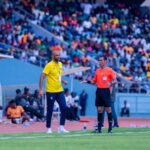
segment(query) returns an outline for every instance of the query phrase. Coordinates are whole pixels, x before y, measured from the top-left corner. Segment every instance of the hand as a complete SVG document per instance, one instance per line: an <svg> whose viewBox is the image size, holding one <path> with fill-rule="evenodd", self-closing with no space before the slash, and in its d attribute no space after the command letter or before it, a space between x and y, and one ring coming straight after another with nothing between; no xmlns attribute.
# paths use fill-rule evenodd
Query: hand
<svg viewBox="0 0 150 150"><path fill-rule="evenodd" d="M43 96L43 91L41 90L39 90L39 95L42 96Z"/></svg>
<svg viewBox="0 0 150 150"><path fill-rule="evenodd" d="M110 86L111 88L111 83L106 83L106 86Z"/></svg>
<svg viewBox="0 0 150 150"><path fill-rule="evenodd" d="M67 85L69 83L67 81L63 80L64 85Z"/></svg>
<svg viewBox="0 0 150 150"><path fill-rule="evenodd" d="M112 92L113 88L111 86L110 88L110 94L112 94Z"/></svg>

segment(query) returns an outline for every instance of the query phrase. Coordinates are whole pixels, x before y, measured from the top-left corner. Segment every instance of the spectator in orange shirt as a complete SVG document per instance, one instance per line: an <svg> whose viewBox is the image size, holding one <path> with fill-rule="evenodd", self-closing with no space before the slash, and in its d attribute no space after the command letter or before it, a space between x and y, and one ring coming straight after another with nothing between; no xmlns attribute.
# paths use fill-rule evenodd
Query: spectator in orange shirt
<svg viewBox="0 0 150 150"><path fill-rule="evenodd" d="M27 120L28 122L29 120L29 119L24 110L22 106L17 106L15 100L11 100L8 107L7 112L7 118L10 119L11 119L12 123L19 124L17 123L22 123Z"/></svg>
<svg viewBox="0 0 150 150"><path fill-rule="evenodd" d="M133 54L134 50L132 46L128 44L124 47L124 50L130 54Z"/></svg>
<svg viewBox="0 0 150 150"><path fill-rule="evenodd" d="M150 61L148 61L145 68L146 70L146 76L148 80L150 77Z"/></svg>
<svg viewBox="0 0 150 150"><path fill-rule="evenodd" d="M28 39L28 34L26 33L24 33L22 37L23 44L26 44Z"/></svg>

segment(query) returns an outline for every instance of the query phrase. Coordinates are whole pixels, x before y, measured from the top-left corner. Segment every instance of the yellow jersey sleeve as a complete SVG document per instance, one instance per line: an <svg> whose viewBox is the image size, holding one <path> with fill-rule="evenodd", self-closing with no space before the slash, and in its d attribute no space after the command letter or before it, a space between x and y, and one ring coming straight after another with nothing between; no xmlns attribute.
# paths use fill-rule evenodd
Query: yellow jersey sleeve
<svg viewBox="0 0 150 150"><path fill-rule="evenodd" d="M46 76L47 75L49 74L51 69L51 65L48 63L44 68L43 72Z"/></svg>

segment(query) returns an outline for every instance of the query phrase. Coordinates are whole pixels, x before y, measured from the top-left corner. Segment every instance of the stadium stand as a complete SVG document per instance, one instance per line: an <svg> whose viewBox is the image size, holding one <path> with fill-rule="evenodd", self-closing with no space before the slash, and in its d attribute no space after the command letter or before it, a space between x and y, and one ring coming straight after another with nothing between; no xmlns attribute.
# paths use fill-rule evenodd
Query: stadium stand
<svg viewBox="0 0 150 150"><path fill-rule="evenodd" d="M139 5L134 5L129 7L126 5L121 3L115 4L105 4L100 6L90 3L66 2L58 1L34 2L30 1L28 2L23 0L16 2L14 8L12 2L8 1L8 3L3 5L4 13L2 14L1 21L5 23L4 28L4 33L6 32L5 36L9 36L5 39L2 33L1 42L9 44L22 49L20 59L36 64L38 59L38 55L44 57L50 56L51 50L62 50L61 56L65 65L65 69L81 65L85 66L89 66L92 68L91 72L87 72L84 77L90 81L92 77L95 67L91 62L91 57L96 58L101 55L109 56L109 65L128 80L138 82L145 81L149 81L150 63L150 56L149 27L150 29L149 20L149 15L141 13ZM26 18L30 18L32 22L45 28L52 33L61 41L64 41L68 43L67 47L58 43L53 39L50 41L41 37L37 37L33 32L28 23ZM25 12L25 21L17 20L12 13L14 10ZM10 33L10 29L14 28L16 32L18 32L14 38ZM78 73L75 78L82 79L84 78L82 73ZM124 85L119 85L120 92L125 92L127 88L121 89ZM42 64L44 65L49 58L46 58ZM4 22L6 17L11 22ZM28 55L28 48L32 52ZM85 54L83 55L78 51L81 51ZM3 28L3 24L1 22L1 27ZM131 84L133 89L135 85ZM133 83L137 86L138 83ZM51 9L55 7L57 9ZM134 92L138 92L135 89Z"/></svg>

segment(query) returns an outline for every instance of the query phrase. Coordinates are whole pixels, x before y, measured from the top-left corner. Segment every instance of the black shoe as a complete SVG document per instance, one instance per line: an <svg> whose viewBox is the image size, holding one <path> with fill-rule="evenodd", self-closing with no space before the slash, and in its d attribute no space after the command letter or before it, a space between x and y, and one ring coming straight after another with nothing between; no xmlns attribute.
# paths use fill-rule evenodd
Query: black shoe
<svg viewBox="0 0 150 150"><path fill-rule="evenodd" d="M94 130L94 133L102 133L102 131L100 130Z"/></svg>
<svg viewBox="0 0 150 150"><path fill-rule="evenodd" d="M112 130L108 130L108 133L111 134L112 134Z"/></svg>
<svg viewBox="0 0 150 150"><path fill-rule="evenodd" d="M114 125L113 128L119 128L119 125Z"/></svg>
<svg viewBox="0 0 150 150"><path fill-rule="evenodd" d="M97 133L102 133L102 130L98 130Z"/></svg>

